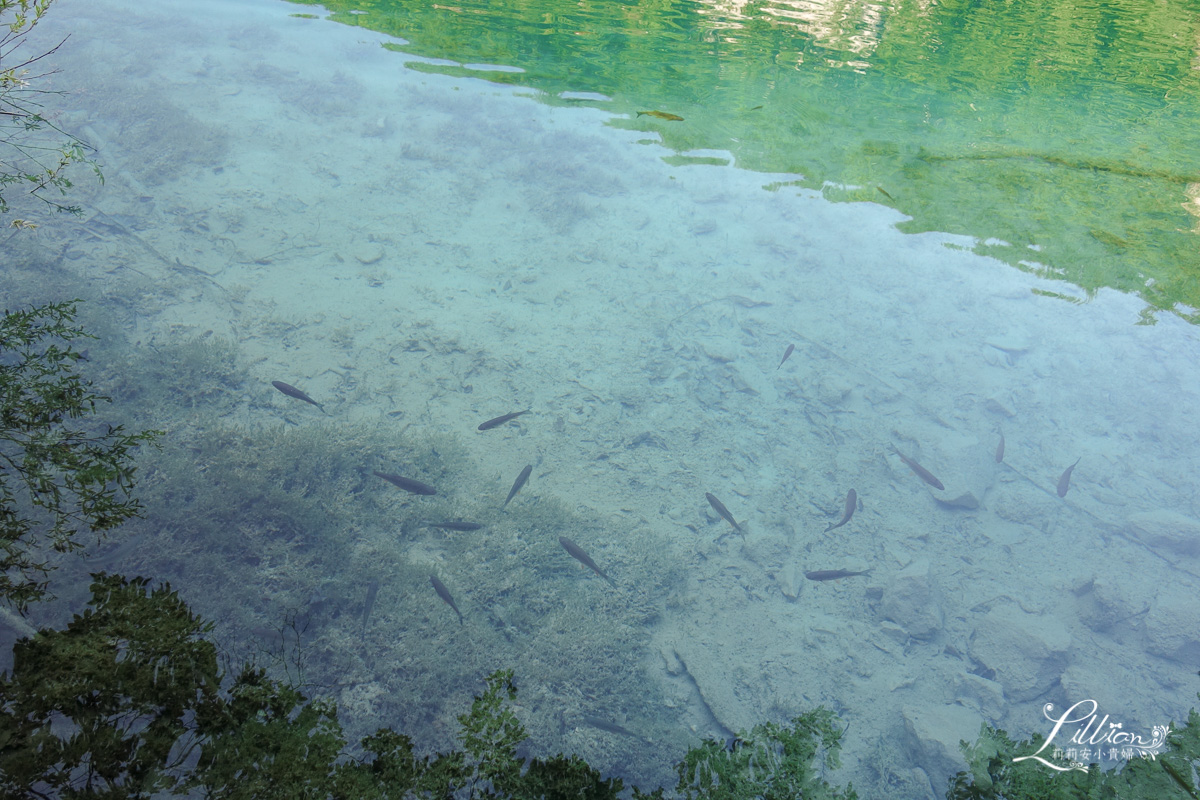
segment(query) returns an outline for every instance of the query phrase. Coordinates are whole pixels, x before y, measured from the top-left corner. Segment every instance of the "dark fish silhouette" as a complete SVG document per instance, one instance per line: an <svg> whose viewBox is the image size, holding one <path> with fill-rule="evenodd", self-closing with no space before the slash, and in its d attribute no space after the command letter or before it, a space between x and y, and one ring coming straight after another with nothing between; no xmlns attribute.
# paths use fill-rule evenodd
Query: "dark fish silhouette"
<svg viewBox="0 0 1200 800"><path fill-rule="evenodd" d="M524 414L529 413L530 409L526 410L507 414L489 420L480 424L477 428L478 431L483 431L500 426Z"/></svg>
<svg viewBox="0 0 1200 800"><path fill-rule="evenodd" d="M425 522L422 526L447 530L460 531L474 531L482 529L484 525L477 523L454 520L449 521L435 522Z"/></svg>
<svg viewBox="0 0 1200 800"><path fill-rule="evenodd" d="M795 346L794 344L789 344L785 351L777 370L781 368L782 366L794 352Z"/></svg>
<svg viewBox="0 0 1200 800"><path fill-rule="evenodd" d="M531 474L532 470L532 465L527 465L521 472L514 483L502 507L506 507L510 501L514 498L527 481Z"/></svg>
<svg viewBox="0 0 1200 800"><path fill-rule="evenodd" d="M995 459L996 463L1001 463L1003 460L1005 449L1005 437L1001 432L998 445L995 454Z"/></svg>
<svg viewBox="0 0 1200 800"><path fill-rule="evenodd" d="M281 381L272 381L272 384L277 390L290 397L304 401L317 407L324 413L327 413L321 404L314 400L304 392L297 388Z"/></svg>
<svg viewBox="0 0 1200 800"><path fill-rule="evenodd" d="M385 473L375 470L374 475L391 483L402 490L415 494L424 495L437 495L436 489L428 485L412 479L395 474Z"/></svg>
<svg viewBox="0 0 1200 800"><path fill-rule="evenodd" d="M870 569L862 571L848 571L841 568L836 570L822 570L806 572L805 577L810 580L817 581L824 581L835 580L843 578L867 575L872 571Z"/></svg>
<svg viewBox="0 0 1200 800"><path fill-rule="evenodd" d="M849 490L846 500L844 515L840 522L833 524L832 523L826 528L824 532L828 532L844 525L849 522L852 517L857 505L857 497L856 492L853 488Z"/></svg>
<svg viewBox="0 0 1200 800"><path fill-rule="evenodd" d="M913 472L924 481L929 484L940 490L944 490L944 485L931 473L916 462L904 455L893 445L892 449Z"/></svg>
<svg viewBox="0 0 1200 800"><path fill-rule="evenodd" d="M374 605L379 587L378 581L373 580L368 583L367 591L362 618L363 630L364 635L365 635L369 618Z"/></svg>
<svg viewBox="0 0 1200 800"><path fill-rule="evenodd" d="M587 725L604 731L637 739L643 740L643 737L615 723L599 718L591 716L584 716L581 721Z"/></svg>
<svg viewBox="0 0 1200 800"><path fill-rule="evenodd" d="M740 534L745 538L745 534L743 530L722 502L711 493L706 493L706 497L712 508L736 530Z"/></svg>
<svg viewBox="0 0 1200 800"><path fill-rule="evenodd" d="M1065 470L1062 474L1057 485L1057 493L1060 498L1065 497L1069 489L1071 476L1074 469L1081 459L1081 456L1077 461Z"/></svg>
<svg viewBox="0 0 1200 800"><path fill-rule="evenodd" d="M430 580L433 587L441 599L451 607L458 616L461 626L463 623L463 616L459 610L451 594L444 584L435 576L430 575Z"/></svg>
<svg viewBox="0 0 1200 800"><path fill-rule="evenodd" d="M616 586L615 582L600 569L585 551L568 538L559 536L560 543L570 555L592 570L615 588Z"/></svg>
<svg viewBox="0 0 1200 800"><path fill-rule="evenodd" d="M637 112L636 116L640 116L645 115L669 121L683 121L683 117L671 113L655 110L650 111L641 111Z"/></svg>

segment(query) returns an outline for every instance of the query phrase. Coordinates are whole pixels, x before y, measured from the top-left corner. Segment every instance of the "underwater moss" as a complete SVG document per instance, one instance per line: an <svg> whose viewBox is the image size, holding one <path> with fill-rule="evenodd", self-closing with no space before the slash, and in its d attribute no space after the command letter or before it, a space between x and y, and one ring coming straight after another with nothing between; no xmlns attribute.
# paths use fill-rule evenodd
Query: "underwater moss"
<svg viewBox="0 0 1200 800"><path fill-rule="evenodd" d="M197 409L226 411L238 404L247 376L246 369L239 363L239 349L233 341L209 334L125 351L121 364L110 372L107 389L131 420L170 422Z"/></svg>
<svg viewBox="0 0 1200 800"><path fill-rule="evenodd" d="M347 424L315 413L300 424L229 425L225 418L241 406L254 416L258 395L270 397L273 389L249 382L235 349L222 339L185 341L170 348L169 360L143 350L129 357L128 384L121 387L127 409L157 408L156 422L170 431L160 451L142 462L146 518L126 530L127 541L93 555L85 568L133 571L167 578L215 624L228 652L239 659L258 657L284 669L290 655L303 651L305 680L343 688L343 721L357 735L373 721L392 718L444 745L450 710L467 699L479 678L507 662L538 680L527 700L534 741L555 740L563 726L587 715L623 720L650 733L664 726L653 712L662 701L630 660L643 651L664 599L683 582L683 572L656 545L652 532L611 531L532 485L503 509L505 487L486 477L455 436L414 432L387 419ZM617 591L580 566L557 542L565 534L584 545L618 583ZM606 743L614 762L648 770L656 759L631 740ZM434 496L409 495L373 472L401 473L437 488ZM448 587L464 616L463 626L429 585L433 574ZM480 531L446 531L427 523L463 519L484 525ZM364 624L365 603L370 585L375 587L372 611Z"/></svg>

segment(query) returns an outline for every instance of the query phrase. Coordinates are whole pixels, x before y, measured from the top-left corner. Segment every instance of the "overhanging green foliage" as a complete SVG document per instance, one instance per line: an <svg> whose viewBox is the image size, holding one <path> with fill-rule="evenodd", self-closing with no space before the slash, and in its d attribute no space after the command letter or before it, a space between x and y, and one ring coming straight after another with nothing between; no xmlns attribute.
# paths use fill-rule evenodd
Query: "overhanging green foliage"
<svg viewBox="0 0 1200 800"><path fill-rule="evenodd" d="M494 672L468 712L460 716L462 750L419 757L409 737L385 728L363 740L361 755L349 756L333 703L306 698L296 686L270 679L259 669L247 664L231 679L220 671L214 645L205 638L212 626L194 615L169 586L151 588L147 580L96 574L89 606L62 631L45 630L16 644L13 673L0 680L0 795L13 798L84 796L145 797L156 792L226 798L327 798L477 797L481 798L615 800L624 787L620 779L604 777L577 756L527 757L518 752L527 736L512 707L517 694L511 671ZM681 796L726 800L855 797L830 787L819 775L826 766L835 766L839 735L831 713L820 709L785 725L766 724L743 736L742 745L729 751L714 741L693 749L679 768ZM662 798L661 790L648 795L634 789L634 798Z"/></svg>
<svg viewBox="0 0 1200 800"><path fill-rule="evenodd" d="M461 749L419 756L410 737L385 728L364 739L357 753L347 747L333 702L309 699L297 686L269 678L261 669L246 664L232 677L220 671L208 623L196 616L169 586L152 588L148 580L96 574L89 606L63 630L43 630L15 645L13 674L0 678L0 795L9 798L82 797L141 797L188 794L212 798L478 798L615 800L625 787L620 779L606 778L577 756L530 757L520 752L527 735L514 710L516 688L510 671L494 672L468 712L459 717ZM1036 751L1042 740L1014 741L1006 733L985 726L976 745L963 747L971 769L952 778L946 800L1163 800L1197 797L1196 766L1200 761L1200 716L1193 711L1188 721L1168 737L1168 750L1156 759L1132 759L1119 771L1056 772L1032 762L1013 764L1013 757ZM783 800L857 797L853 789L829 785L823 776L838 765L841 728L832 712L818 708L785 724L763 723L727 744L711 739L691 748L677 766L675 796L692 800ZM664 789L648 793L634 788L634 800L662 799Z"/></svg>
<svg viewBox="0 0 1200 800"><path fill-rule="evenodd" d="M1033 761L1012 762L1014 758L1039 752L1045 739L1038 734L1025 741L1015 741L1004 731L985 725L975 744L961 743L970 768L952 777L946 800L1095 800L1122 798L1129 800L1163 800L1197 798L1196 768L1200 761L1200 715L1192 709L1187 723L1171 731L1167 738L1167 749L1153 758L1134 758L1124 762L1120 770L1103 770L1095 763L1085 771L1074 770L1057 772Z"/></svg>
<svg viewBox="0 0 1200 800"><path fill-rule="evenodd" d="M789 725L766 723L755 726L751 733L741 735L728 745L711 740L691 749L677 767L680 795L688 800L740 800L744 798L762 798L766 800L786 800L799 797L812 799L841 798L851 799L857 796L851 787L844 790L828 785L814 768L816 764L835 769L840 766L838 754L842 732L833 713L822 707L793 719Z"/></svg>
<svg viewBox="0 0 1200 800"><path fill-rule="evenodd" d="M57 49L58 45L48 51L30 51L25 47L27 34L40 22L54 0L0 0L0 214L9 211L4 191L14 186L23 188L27 194L43 202L56 211L79 213L80 209L47 196L48 190L55 189L62 196L72 185L67 173L68 167L78 163L90 165L98 178L102 178L98 165L87 157L87 145L78 138L61 129L43 115L41 98L54 93L43 87L51 71L39 71L42 60ZM24 219L15 219L10 225L19 228L36 228L37 224Z"/></svg>
<svg viewBox="0 0 1200 800"><path fill-rule="evenodd" d="M48 551L68 552L82 546L83 533L110 531L142 510L132 493L135 471L131 459L134 448L153 442L158 434L154 431L126 435L120 426L87 429L83 423L106 398L95 393L74 369L82 356L71 343L91 337L74 324L76 302L65 302L14 312L5 311L0 323L0 598L22 608L45 594L45 577L50 569Z"/></svg>

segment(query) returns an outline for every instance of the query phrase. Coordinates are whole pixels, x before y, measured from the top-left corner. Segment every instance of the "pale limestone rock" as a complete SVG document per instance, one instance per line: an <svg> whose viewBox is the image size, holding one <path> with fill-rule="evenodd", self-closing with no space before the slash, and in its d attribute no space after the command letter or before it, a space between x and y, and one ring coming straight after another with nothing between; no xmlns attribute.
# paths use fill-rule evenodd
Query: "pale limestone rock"
<svg viewBox="0 0 1200 800"><path fill-rule="evenodd" d="M385 254L384 248L380 245L376 243L367 243L357 246L353 252L353 256L363 265L368 265L373 264L381 260Z"/></svg>
<svg viewBox="0 0 1200 800"><path fill-rule="evenodd" d="M943 615L937 600L937 591L930 573L930 565L928 559L918 559L893 576L883 596L882 614L884 618L896 623L913 639L930 639L943 628Z"/></svg>
<svg viewBox="0 0 1200 800"><path fill-rule="evenodd" d="M955 676L953 685L954 697L962 705L989 719L994 719L1003 715L1007 708L1002 687L997 683L974 674L964 672Z"/></svg>
<svg viewBox="0 0 1200 800"><path fill-rule="evenodd" d="M1132 514L1126 521L1126 529L1131 537L1160 553L1170 553L1190 557L1200 556L1200 522L1172 511L1163 510Z"/></svg>
<svg viewBox="0 0 1200 800"><path fill-rule="evenodd" d="M1090 591L1080 594L1079 599L1079 614L1081 621L1091 629L1099 633L1106 633L1118 622L1128 619L1143 606L1131 602L1121 583L1107 576L1099 576L1091 584Z"/></svg>
<svg viewBox="0 0 1200 800"><path fill-rule="evenodd" d="M700 341L700 349L708 358L722 364L727 364L737 360L739 353L739 347L723 339L704 339Z"/></svg>
<svg viewBox="0 0 1200 800"><path fill-rule="evenodd" d="M1192 665L1200 658L1200 604L1188 591L1166 586L1153 603L1145 621L1146 649L1151 653Z"/></svg>
<svg viewBox="0 0 1200 800"><path fill-rule="evenodd" d="M974 510L979 508L980 504L978 499L973 492L968 491L962 493L955 497L950 499L945 499L935 496L935 500L942 506L952 508L959 508L969 510Z"/></svg>
<svg viewBox="0 0 1200 800"><path fill-rule="evenodd" d="M792 601L796 600L801 593L804 578L802 573L794 562L789 562L774 576L784 597Z"/></svg>
<svg viewBox="0 0 1200 800"><path fill-rule="evenodd" d="M1072 637L1065 625L1056 618L1025 613L1014 607L1002 606L991 611L980 620L973 635L970 648L972 657L995 673L995 679L1004 687L1005 695L1013 702L1026 702L1039 697L1055 685L1068 664L1071 651Z"/></svg>
<svg viewBox="0 0 1200 800"><path fill-rule="evenodd" d="M978 738L983 721L976 712L958 705L922 706L918 707L905 705L902 710L905 732L905 748L911 756L912 762L921 764L927 771L931 769L936 775L952 775L968 767L959 746L962 741L974 742Z"/></svg>

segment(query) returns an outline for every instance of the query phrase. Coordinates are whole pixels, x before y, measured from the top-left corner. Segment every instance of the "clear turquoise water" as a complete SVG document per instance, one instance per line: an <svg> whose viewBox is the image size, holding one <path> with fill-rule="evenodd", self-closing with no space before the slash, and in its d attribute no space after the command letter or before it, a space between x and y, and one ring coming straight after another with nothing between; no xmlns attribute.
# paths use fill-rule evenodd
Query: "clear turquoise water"
<svg viewBox="0 0 1200 800"><path fill-rule="evenodd" d="M671 781L670 763L692 742L824 704L850 724L845 775L867 796L940 797L958 743L991 721L1020 736L1046 731L1041 706L1093 697L1132 730L1180 718L1194 702L1195 475L1200 346L1184 311L1138 327L1154 304L1147 270L1193 240L1183 202L1194 134L1187 9L1082 7L1060 26L1042 7L823 10L827 26L784 27L766 6L736 19L695 6L358 6L338 22L379 25L405 38L294 16L294 3L182 2L154 9L113 0L61 4L62 74L78 81L58 112L99 148L106 184L78 183L86 218L40 228L42 255L5 276L5 297L84 296L104 337L91 356L120 422L169 430L167 448L142 471L153 515L136 537L95 552L61 588L68 605L97 567L169 579L238 653L252 652L288 612L305 611L308 679L336 701L353 736L392 724L433 748L453 745L457 716L493 668L515 668L532 749L574 752L645 787ZM372 475L378 469L438 484L437 498L406 497ZM422 527L440 517L484 520L485 534L459 537ZM564 553L559 535L580 543L617 584L616 590ZM805 571L872 568L871 576L831 582L806 581ZM937 492L905 466L892 446L921 463L947 486ZM481 421L527 407L533 411L507 427L479 433ZM831 532L851 487L863 503L850 524ZM717 495L747 532L743 540L715 512L704 494ZM275 391L274 379L303 388L328 414ZM512 479L529 463L534 477L503 510ZM432 573L453 593L464 624L430 587ZM379 588L368 628L361 613L372 581ZM1079 457L1067 496L1056 491L1063 470ZM1152 285L1186 284L1176 264ZM653 745L588 723L617 723ZM461 64L501 64L523 72L488 72Z"/></svg>
<svg viewBox="0 0 1200 800"><path fill-rule="evenodd" d="M757 171L797 173L797 185L818 189L829 199L883 202L912 217L903 230L961 233L991 243L977 248L1016 266L1074 284L1090 295L1103 286L1134 293L1146 300L1145 323L1159 310L1172 310L1192 320L1200 302L1197 192L1200 184L1200 85L1195 48L1200 19L1193 3L1129 1L1077 3L751 3L734 7L694 2L651 4L545 2L427 4L389 1L329 3L332 19L405 38L398 51L449 61L421 68L536 88L546 102L562 102L563 92L591 92L610 98L598 106L619 115L611 123L654 132L677 154L705 148L728 152L734 164ZM677 122L626 114L657 109L685 118ZM515 72L486 73L472 65L506 66Z"/></svg>

